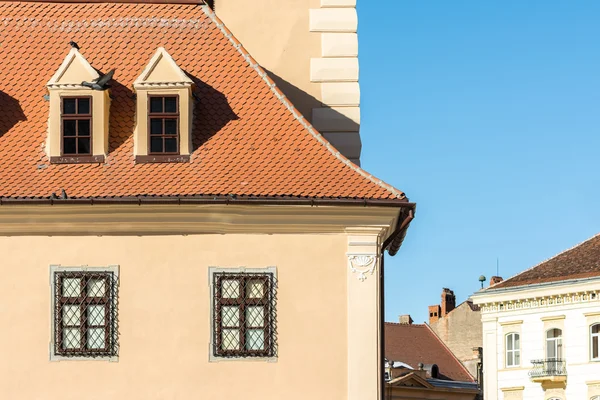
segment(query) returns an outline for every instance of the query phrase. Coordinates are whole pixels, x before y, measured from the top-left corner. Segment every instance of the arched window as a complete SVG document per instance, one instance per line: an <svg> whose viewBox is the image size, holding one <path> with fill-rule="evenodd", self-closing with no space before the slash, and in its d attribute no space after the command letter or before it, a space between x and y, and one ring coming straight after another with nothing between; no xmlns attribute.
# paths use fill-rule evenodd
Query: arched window
<svg viewBox="0 0 600 400"><path fill-rule="evenodd" d="M547 331L546 338L546 358L549 360L560 360L563 358L562 343L562 330L555 328Z"/></svg>
<svg viewBox="0 0 600 400"><path fill-rule="evenodd" d="M590 337L591 341L590 345L591 355L591 359L596 361L600 361L600 322L599 324L595 324L591 326L590 331L591 332ZM596 400L600 400L600 396L596 396Z"/></svg>
<svg viewBox="0 0 600 400"><path fill-rule="evenodd" d="M520 335L517 333L507 333L505 344L506 342L505 352L506 356L505 359L506 367L515 367L520 365Z"/></svg>
<svg viewBox="0 0 600 400"><path fill-rule="evenodd" d="M600 400L600 396L595 396L591 398L589 399L591 400Z"/></svg>

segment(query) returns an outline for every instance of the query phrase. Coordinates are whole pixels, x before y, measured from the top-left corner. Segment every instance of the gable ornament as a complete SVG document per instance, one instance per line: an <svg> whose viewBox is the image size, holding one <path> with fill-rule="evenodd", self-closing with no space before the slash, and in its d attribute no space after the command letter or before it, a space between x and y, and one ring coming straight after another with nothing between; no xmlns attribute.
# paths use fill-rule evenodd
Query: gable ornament
<svg viewBox="0 0 600 400"><path fill-rule="evenodd" d="M350 268L352 272L358 274L358 279L362 282L366 280L368 275L372 275L375 269L376 265L377 256L373 254L348 254L349 264Z"/></svg>

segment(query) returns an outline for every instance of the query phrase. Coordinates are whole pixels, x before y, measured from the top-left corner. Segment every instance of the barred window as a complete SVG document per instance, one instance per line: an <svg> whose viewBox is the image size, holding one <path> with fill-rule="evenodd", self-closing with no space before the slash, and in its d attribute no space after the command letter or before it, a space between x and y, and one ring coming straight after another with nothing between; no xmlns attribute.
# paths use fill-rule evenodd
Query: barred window
<svg viewBox="0 0 600 400"><path fill-rule="evenodd" d="M116 305L117 281L116 271L112 270L89 269L68 269L53 270L54 298L54 320L53 355L64 357L113 357L117 355L117 309Z"/></svg>
<svg viewBox="0 0 600 400"><path fill-rule="evenodd" d="M276 280L274 272L231 272L222 270L212 274L213 289L213 329L212 336L213 356L218 357L244 358L251 357L275 357L277 352L276 333Z"/></svg>

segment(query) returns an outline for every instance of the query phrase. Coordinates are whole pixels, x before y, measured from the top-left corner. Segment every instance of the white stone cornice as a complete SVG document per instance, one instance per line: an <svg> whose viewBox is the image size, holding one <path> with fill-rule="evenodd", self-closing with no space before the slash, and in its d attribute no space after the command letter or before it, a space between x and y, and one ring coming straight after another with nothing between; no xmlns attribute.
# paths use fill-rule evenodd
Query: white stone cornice
<svg viewBox="0 0 600 400"><path fill-rule="evenodd" d="M600 289L581 292L574 292L561 295L542 295L534 297L526 298L510 301L503 300L480 303L482 313L488 313L512 311L516 310L549 308L562 305L589 303L596 303L600 305Z"/></svg>

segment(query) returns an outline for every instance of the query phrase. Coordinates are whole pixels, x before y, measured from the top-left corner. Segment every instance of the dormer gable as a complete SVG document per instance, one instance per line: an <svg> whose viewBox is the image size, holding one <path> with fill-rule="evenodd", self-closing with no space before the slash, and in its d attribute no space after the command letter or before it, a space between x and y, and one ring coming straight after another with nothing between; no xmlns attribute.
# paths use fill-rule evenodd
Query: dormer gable
<svg viewBox="0 0 600 400"><path fill-rule="evenodd" d="M134 151L137 162L189 162L192 150L192 135L193 107L192 90L193 82L163 47L159 47L133 85L136 95L136 123L134 135Z"/></svg>
<svg viewBox="0 0 600 400"><path fill-rule="evenodd" d="M46 86L50 89L62 87L67 87L80 88L82 81L92 81L100 78L99 74L78 50L78 49L73 46L58 69L48 82Z"/></svg>
<svg viewBox="0 0 600 400"><path fill-rule="evenodd" d="M51 163L65 164L76 163L99 163L104 161L108 151L108 138L110 99L109 90L95 90L81 83L98 81L103 77L98 73L74 45L70 50L57 70L46 84L49 94L49 101L48 132L45 149Z"/></svg>

